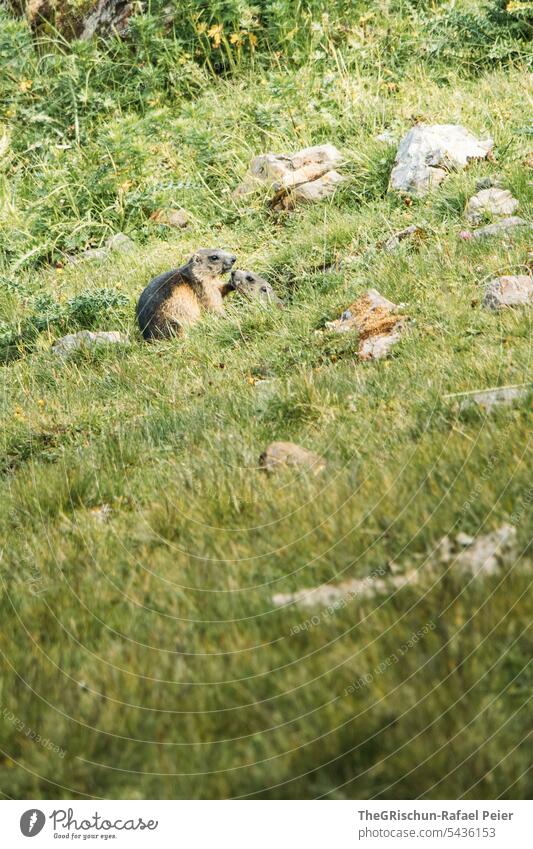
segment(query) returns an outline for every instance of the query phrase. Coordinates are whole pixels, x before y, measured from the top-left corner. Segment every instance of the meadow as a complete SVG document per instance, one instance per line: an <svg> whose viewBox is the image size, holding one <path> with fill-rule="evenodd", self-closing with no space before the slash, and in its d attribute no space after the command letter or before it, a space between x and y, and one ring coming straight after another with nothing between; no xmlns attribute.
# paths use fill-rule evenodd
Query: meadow
<svg viewBox="0 0 533 849"><path fill-rule="evenodd" d="M531 659L531 395L493 412L461 411L447 396L490 387L531 384L531 309L488 311L481 306L485 283L499 274L526 274L532 246L527 227L506 238L463 242L464 209L479 180L497 173L530 221L533 205L531 2L418 3L413 0L235 3L156 3L132 21L129 38L70 43L51 30L34 37L24 20L0 12L0 337L2 434L0 444L0 792L7 798L531 798ZM183 337L147 346L134 326L135 301L150 278L185 261L196 248L213 246L236 252L239 267L255 269L270 281L286 305L281 311L229 296L224 317L206 317ZM419 586L345 604L333 612L273 606L273 595L369 575L376 569L428 570L442 537L463 532L476 537L510 522L517 528L517 556L496 574L475 581L444 567ZM417 122L463 124L477 136L495 139L494 158L450 174L428 197L408 203L387 188L396 148L375 138L386 129L397 141ZM346 183L326 202L275 215L262 192L240 199L232 195L253 156L266 151L289 152L327 141L343 152ZM358 362L356 335L319 332L370 286L400 305L413 322L389 359ZM260 453L274 439L293 441L326 457L328 469L319 476L291 470L270 477L257 468ZM121 330L131 343L79 353L63 362L50 349L56 338L81 329ZM102 244L117 231L133 239L133 251L73 265L67 257ZM382 241L412 223L423 224L427 238L388 254ZM160 207L185 208L189 227L176 231L149 218Z"/></svg>

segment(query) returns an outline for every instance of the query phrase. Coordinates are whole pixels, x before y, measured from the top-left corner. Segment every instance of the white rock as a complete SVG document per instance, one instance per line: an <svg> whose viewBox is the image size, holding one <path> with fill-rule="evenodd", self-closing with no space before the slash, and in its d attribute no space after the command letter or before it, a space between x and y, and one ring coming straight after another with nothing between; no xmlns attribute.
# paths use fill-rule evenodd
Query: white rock
<svg viewBox="0 0 533 849"><path fill-rule="evenodd" d="M525 275L519 275L515 276L507 275L492 279L487 285L483 301L484 306L491 309L499 309L507 307L525 306L533 303L533 276Z"/></svg>
<svg viewBox="0 0 533 849"><path fill-rule="evenodd" d="M90 515L98 522L103 524L109 521L113 511L109 504L104 504L94 507L89 510Z"/></svg>
<svg viewBox="0 0 533 849"><path fill-rule="evenodd" d="M7 153L9 149L10 143L10 137L8 133L4 131L0 136L0 158L4 157Z"/></svg>
<svg viewBox="0 0 533 849"><path fill-rule="evenodd" d="M461 125L427 125L419 124L411 129L401 141L397 152L395 164L391 174L390 185L393 190L419 197L425 195L433 188L439 185L449 171L464 168L470 160L486 158L493 146L492 139L479 140Z"/></svg>
<svg viewBox="0 0 533 849"><path fill-rule="evenodd" d="M470 199L467 205L465 213L467 220L471 223L476 224L482 221L483 217L486 213L497 216L512 216L519 204L518 200L514 198L510 191L495 187L491 187L480 191Z"/></svg>
<svg viewBox="0 0 533 849"><path fill-rule="evenodd" d="M52 347L52 351L58 356L63 359L67 358L73 353L80 350L92 350L98 347L119 344L127 344L129 340L125 335L117 331L92 331L84 330L76 333L67 335L57 340Z"/></svg>

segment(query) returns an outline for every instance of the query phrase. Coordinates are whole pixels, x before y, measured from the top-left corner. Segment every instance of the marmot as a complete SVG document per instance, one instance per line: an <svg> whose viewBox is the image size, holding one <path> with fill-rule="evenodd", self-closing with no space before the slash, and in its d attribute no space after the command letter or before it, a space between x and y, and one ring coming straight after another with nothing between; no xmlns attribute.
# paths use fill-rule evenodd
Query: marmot
<svg viewBox="0 0 533 849"><path fill-rule="evenodd" d="M185 265L162 274L152 280L143 291L138 301L136 313L141 333L146 340L160 339L179 334L184 328L196 322L200 317L203 309L212 312L223 312L222 298L234 288L233 283L222 280L222 275L230 271L236 259L234 255L218 249L201 249L196 251Z"/></svg>
<svg viewBox="0 0 533 849"><path fill-rule="evenodd" d="M241 269L232 271L230 283L235 290L250 300L258 300L264 303L275 304L276 306L283 307L283 303L274 291L271 285L263 278L251 271Z"/></svg>

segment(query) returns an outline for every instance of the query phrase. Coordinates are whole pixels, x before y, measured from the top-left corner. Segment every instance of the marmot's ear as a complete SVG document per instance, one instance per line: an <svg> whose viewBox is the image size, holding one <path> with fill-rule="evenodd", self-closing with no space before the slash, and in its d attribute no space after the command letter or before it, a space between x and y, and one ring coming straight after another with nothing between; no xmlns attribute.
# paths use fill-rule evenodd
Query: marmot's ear
<svg viewBox="0 0 533 849"><path fill-rule="evenodd" d="M201 261L201 257L199 256L200 255L196 253L191 257L191 261L194 263L200 263Z"/></svg>

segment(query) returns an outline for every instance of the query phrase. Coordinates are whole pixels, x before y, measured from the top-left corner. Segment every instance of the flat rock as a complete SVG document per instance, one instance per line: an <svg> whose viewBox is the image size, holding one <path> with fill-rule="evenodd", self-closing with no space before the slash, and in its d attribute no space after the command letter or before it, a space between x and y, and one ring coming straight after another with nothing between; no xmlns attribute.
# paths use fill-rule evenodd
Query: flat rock
<svg viewBox="0 0 533 849"><path fill-rule="evenodd" d="M465 395L459 404L459 411L467 410L473 407L481 408L487 412L491 412L495 407L509 405L521 400L527 395L529 391L528 387L518 386L514 387L503 387L479 391L480 392L465 393Z"/></svg>
<svg viewBox="0 0 533 849"><path fill-rule="evenodd" d="M419 226L420 225L413 224L389 237L383 244L383 251L390 253L397 251L403 241L408 240L419 241L425 237L425 229Z"/></svg>
<svg viewBox="0 0 533 849"><path fill-rule="evenodd" d="M466 218L471 224L476 224L481 222L485 214L497 216L512 216L519 204L518 200L514 198L510 191L495 187L491 187L486 189L481 190L469 200L465 213Z"/></svg>
<svg viewBox="0 0 533 849"><path fill-rule="evenodd" d="M390 187L395 191L417 197L422 197L441 183L449 171L462 169L472 160L487 158L493 146L492 139L479 140L465 128L459 125L429 125L419 124L412 128L400 142L390 180Z"/></svg>
<svg viewBox="0 0 533 849"><path fill-rule="evenodd" d="M52 347L52 351L61 358L65 359L75 352L81 350L94 350L95 348L117 344L128 344L128 338L123 334L117 331L92 331L84 330L76 333L67 335L57 340Z"/></svg>
<svg viewBox="0 0 533 849"><path fill-rule="evenodd" d="M248 194L263 186L273 189L275 194L271 205L275 208L291 208L298 203L309 203L319 201L332 195L337 185L345 179L335 169L342 161L342 156L335 146L327 144L307 148L292 154L282 154L268 153L255 157L251 162L248 173L243 181L233 193L237 197Z"/></svg>
<svg viewBox="0 0 533 849"><path fill-rule="evenodd" d="M487 284L483 301L484 306L491 309L500 309L508 307L526 306L533 303L533 276L527 275L505 275L491 280Z"/></svg>
<svg viewBox="0 0 533 849"><path fill-rule="evenodd" d="M153 212L150 216L150 220L158 224L173 228L182 229L186 228L190 222L189 214L184 209L162 208Z"/></svg>
<svg viewBox="0 0 533 849"><path fill-rule="evenodd" d="M280 441L271 443L261 455L259 459L259 465L267 471L272 472L288 467L297 467L308 470L316 474L322 471L326 466L326 461L321 456L298 445L290 442Z"/></svg>
<svg viewBox="0 0 533 849"><path fill-rule="evenodd" d="M530 227L527 221L520 217L516 216L511 216L477 229L472 232L470 237L476 239L480 239L507 234L519 228L526 227Z"/></svg>
<svg viewBox="0 0 533 849"><path fill-rule="evenodd" d="M361 360L376 360L388 356L392 348L400 339L408 318L396 313L397 305L387 299L374 289L370 289L342 313L340 319L326 323L326 328L338 333L354 331L360 335L358 355Z"/></svg>

